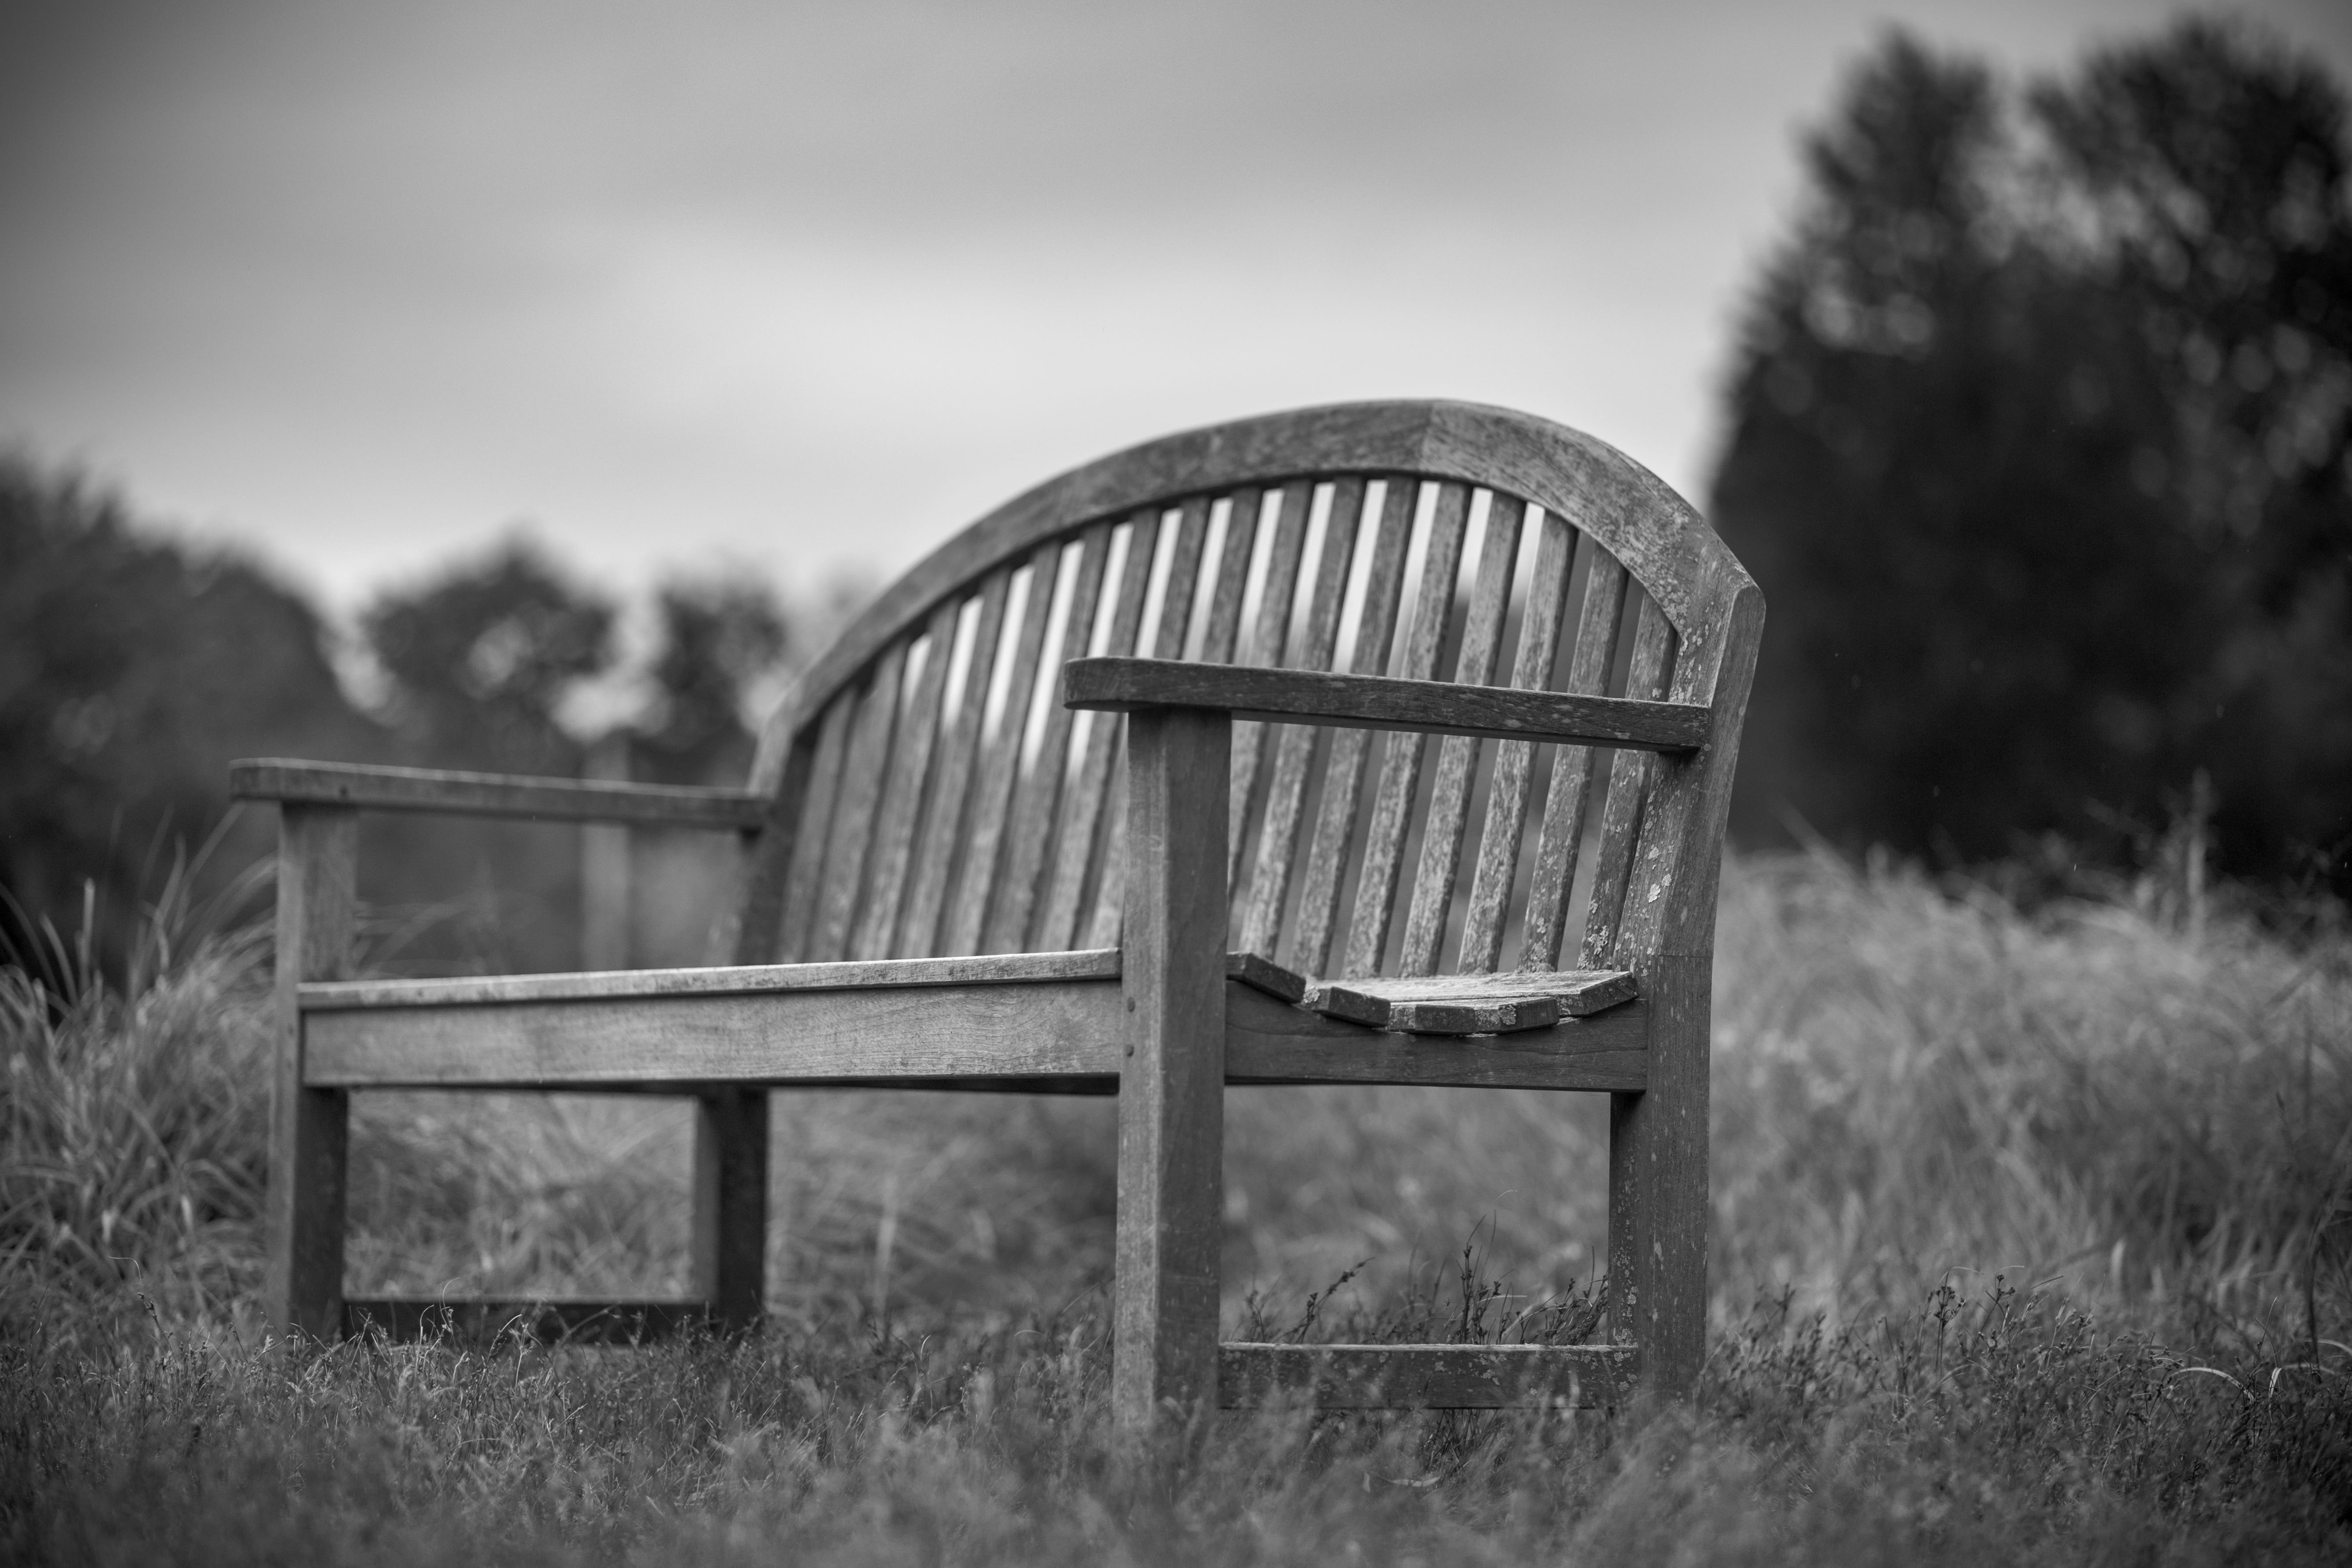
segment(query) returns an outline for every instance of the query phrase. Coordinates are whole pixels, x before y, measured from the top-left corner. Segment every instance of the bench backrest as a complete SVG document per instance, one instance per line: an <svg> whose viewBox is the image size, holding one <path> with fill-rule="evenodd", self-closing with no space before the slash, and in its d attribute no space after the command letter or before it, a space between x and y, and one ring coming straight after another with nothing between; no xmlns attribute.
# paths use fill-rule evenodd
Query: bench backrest
<svg viewBox="0 0 2352 1568"><path fill-rule="evenodd" d="M1121 920L1119 718L1061 706L1059 663L1088 652L1235 662L1688 701L1713 708L1713 739L1690 756L1241 722L1235 729L1232 855L1233 943L1312 975L1647 964L1711 950L1715 885L1728 786L1763 609L1753 583L1699 516L1664 484L1612 447L1547 420L1445 401L1336 405L1252 419L1152 441L1053 479L972 524L891 586L795 684L763 737L752 784L775 804L752 853L735 948L738 962L805 962L1116 946Z"/></svg>

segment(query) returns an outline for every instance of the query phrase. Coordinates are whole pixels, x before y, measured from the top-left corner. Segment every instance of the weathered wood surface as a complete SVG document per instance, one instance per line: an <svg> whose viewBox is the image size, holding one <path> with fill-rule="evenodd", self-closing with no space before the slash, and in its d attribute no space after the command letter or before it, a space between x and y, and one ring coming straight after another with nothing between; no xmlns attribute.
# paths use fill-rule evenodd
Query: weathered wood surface
<svg viewBox="0 0 2352 1568"><path fill-rule="evenodd" d="M458 1087L701 1089L704 1086L1028 1085L1050 1092L1106 1092L1117 1083L1125 1031L1118 968L1110 963L1082 977L1003 981L939 981L883 987L609 994L434 1004L421 997L381 1007L305 1007L308 1083L316 1088ZM1455 1039L1380 1031L1316 1014L1274 994L1285 983L1266 973L1243 979L1233 956L1224 957L1225 1080L1234 1084L1326 1082L1600 1090L1639 1090L1646 1082L1648 1005L1640 999L1588 1017L1510 1036ZM478 984L481 982L413 982L412 986Z"/></svg>
<svg viewBox="0 0 2352 1568"><path fill-rule="evenodd" d="M1154 707L1205 709L1296 725L1318 725L1616 747L1642 751L1688 752L1705 743L1710 710L1694 704L1454 685L1449 682L1105 657L1075 661L1064 667L1064 701L1068 707L1129 712Z"/></svg>
<svg viewBox="0 0 2352 1568"><path fill-rule="evenodd" d="M1259 666L1278 667L1283 660L1312 505L1313 485L1294 482L1280 490L1249 655ZM1262 796L1262 773L1268 731L1260 724L1244 721L1234 726L1232 779L1229 794L1229 882L1238 882L1243 868L1244 836Z"/></svg>
<svg viewBox="0 0 2352 1568"><path fill-rule="evenodd" d="M1381 969L1391 928L1412 810L1428 743L1424 735L1387 742L1365 841L1355 907L1342 971L1349 975L1374 973ZM1414 611L1397 679L1423 682L1434 676L1454 601L1470 503L1468 488L1455 482L1437 485Z"/></svg>
<svg viewBox="0 0 2352 1568"><path fill-rule="evenodd" d="M499 1298L355 1298L343 1302L341 1328L347 1336L373 1331L399 1342L441 1340L477 1344L513 1333L543 1343L626 1345L646 1342L696 1329L719 1326L708 1304L700 1300Z"/></svg>
<svg viewBox="0 0 2352 1568"><path fill-rule="evenodd" d="M339 977L348 965L354 925L358 838L356 811L348 805L281 805L278 868L269 1161L265 1226L267 1307L274 1331L331 1340L341 1328L349 1110L347 1093L310 1081L310 1055L298 1000L301 983Z"/></svg>
<svg viewBox="0 0 2352 1568"><path fill-rule="evenodd" d="M1688 630L1718 618L1732 574L1745 580L1728 552L1689 505L1641 465L1601 441L1548 421L1501 408L1439 400L1339 405L1288 412L1173 435L1088 463L1023 493L963 531L891 585L802 677L763 737L755 779L774 778L802 715L814 713L892 640L989 569L1087 522L1196 495L1271 488L1299 476L1411 474L1493 489L1559 514L1619 560L1661 600L1677 629Z"/></svg>
<svg viewBox="0 0 2352 1568"><path fill-rule="evenodd" d="M1286 958L1293 968L1319 974L1329 961L1347 852L1355 834L1362 793L1362 779L1373 740L1372 731L1345 727L1333 738L1326 770L1322 805L1309 846ZM1397 477L1388 480L1370 555L1352 657L1353 674L1383 675L1391 654L1412 530L1421 486L1415 481Z"/></svg>
<svg viewBox="0 0 2352 1568"><path fill-rule="evenodd" d="M1581 967L1614 967L1619 922L1623 912L1644 805L1655 773L1650 757L1622 752L1612 761L1580 959ZM1644 599L1639 612L1626 687L1629 699L1663 698L1674 653L1672 629L1654 602Z"/></svg>
<svg viewBox="0 0 2352 1568"><path fill-rule="evenodd" d="M899 952L908 957L926 957L937 952L950 875L971 830L968 814L987 700L1009 595L1010 571L1002 568L990 575L977 597L976 619L958 709L943 721L947 728L936 748L937 762L924 814L923 844L916 860L900 930Z"/></svg>
<svg viewBox="0 0 2352 1568"><path fill-rule="evenodd" d="M1316 985L1308 1004L1314 1011L1371 1027L1419 1034L1467 1035L1549 1027L1564 1017L1585 1017L1632 1000L1640 993L1637 977L1624 971L1522 972L1505 974L1485 973L1433 976L1352 979Z"/></svg>
<svg viewBox="0 0 2352 1568"><path fill-rule="evenodd" d="M1129 1430L1146 1428L1165 1413L1182 1424L1198 1405L1214 1406L1223 1204L1222 1133L1226 1001L1234 985L1227 980L1226 806L1233 730L1223 715L1163 710L1130 721L1128 749L1127 883L1122 994L1126 1016L1119 1078L1112 1407L1114 1423Z"/></svg>
<svg viewBox="0 0 2352 1568"><path fill-rule="evenodd" d="M1013 823L1013 798L1024 734L1064 552L1060 543L1048 543L1032 556L1021 618L1017 626L1003 705L994 733L989 738L968 817L968 840L962 852L963 868L937 951L948 955L980 952L1006 843Z"/></svg>
<svg viewBox="0 0 2352 1568"><path fill-rule="evenodd" d="M1422 858L1415 876L1398 960L1398 972L1408 976L1435 973L1451 909L1467 812L1469 789L1479 749L1477 738L1450 727L1440 747L1439 762L1424 825ZM1466 623L1454 678L1458 689L1487 686L1494 679L1525 509L1514 498L1492 495Z"/></svg>
<svg viewBox="0 0 2352 1568"><path fill-rule="evenodd" d="M247 759L231 763L230 792L234 798L383 810L746 831L763 823L769 804L763 795L738 790L267 759Z"/></svg>
<svg viewBox="0 0 2352 1568"><path fill-rule="evenodd" d="M1528 968L1552 969L1559 961L1589 804L1593 770L1593 751L1574 745L1556 753L1527 896L1523 964ZM1592 561L1564 689L1572 694L1598 695L1603 690L1613 665L1628 578L1622 566L1604 553Z"/></svg>
<svg viewBox="0 0 2352 1568"><path fill-rule="evenodd" d="M1295 1402L1324 1408L1417 1407L1481 1409L1612 1405L1622 1397L1633 1363L1631 1352L1620 1346L1309 1344L1238 1342L1220 1346L1218 1388L1223 1407L1248 1408Z"/></svg>

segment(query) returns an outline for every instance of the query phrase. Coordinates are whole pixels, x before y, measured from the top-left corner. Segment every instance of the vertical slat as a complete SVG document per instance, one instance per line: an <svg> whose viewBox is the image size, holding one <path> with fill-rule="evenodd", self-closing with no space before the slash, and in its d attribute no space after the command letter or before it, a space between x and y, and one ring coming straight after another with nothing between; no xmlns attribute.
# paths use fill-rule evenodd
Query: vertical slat
<svg viewBox="0 0 2352 1568"><path fill-rule="evenodd" d="M1389 738L1367 839L1343 973L1357 976L1378 973L1387 945L1412 809L1428 739L1419 734L1394 734ZM1465 486L1449 481L1440 485L1427 539L1416 606L1399 674L1404 679L1432 679L1452 607L1468 512L1469 496Z"/></svg>
<svg viewBox="0 0 2352 1568"><path fill-rule="evenodd" d="M747 1331L757 1324L763 1310L769 1149L769 1098L765 1089L730 1088L698 1096L694 1149L693 1259L697 1293L710 1310L714 1325L727 1331Z"/></svg>
<svg viewBox="0 0 2352 1568"><path fill-rule="evenodd" d="M933 751L940 737L945 685L961 601L952 596L934 610L927 628L927 651L914 689L901 709L874 832L867 889L858 918L851 956L867 960L894 956L892 950Z"/></svg>
<svg viewBox="0 0 2352 1568"><path fill-rule="evenodd" d="M1224 664L1233 661L1245 595L1247 576L1263 507L1263 493L1255 488L1236 491L1231 501L1200 658L1202 662Z"/></svg>
<svg viewBox="0 0 2352 1568"><path fill-rule="evenodd" d="M988 742L978 786L971 802L962 869L938 951L950 956L978 952L1011 819L1012 801L1036 676L1063 556L1063 543L1058 541L1039 548L1031 558L1031 576L1014 646L1005 698L995 733Z"/></svg>
<svg viewBox="0 0 2352 1568"><path fill-rule="evenodd" d="M828 963L844 957L866 872L867 852L881 795L900 698L907 643L901 640L891 645L877 662L861 700L844 764L806 960Z"/></svg>
<svg viewBox="0 0 2352 1568"><path fill-rule="evenodd" d="M300 982L341 979L348 965L354 918L358 813L349 806L280 805L274 995L275 1045L267 1203L267 1299L272 1328L280 1337L298 1333L326 1342L341 1331L349 1097L344 1090L307 1088L303 1081L303 1037L296 990Z"/></svg>
<svg viewBox="0 0 2352 1568"><path fill-rule="evenodd" d="M1160 709L1134 713L1129 720L1128 906L1121 970L1129 1025L1119 1083L1112 1404L1115 1424L1131 1433L1150 1426L1165 1413L1180 1429L1200 1411L1215 1409L1220 1255L1223 1242L1222 1147L1227 898L1223 853L1231 728L1223 714Z"/></svg>
<svg viewBox="0 0 2352 1568"><path fill-rule="evenodd" d="M990 952L1026 951L1040 904L1041 883L1055 830L1074 712L1059 703L1050 691L1042 700L1047 706L1041 745L1017 789L1003 876L986 926ZM1101 521L1081 534L1078 569L1068 605L1058 657L1065 661L1083 655L1090 640L1110 548L1112 524Z"/></svg>
<svg viewBox="0 0 2352 1568"><path fill-rule="evenodd" d="M1464 928L1459 967L1463 973L1491 973L1499 963L1504 925L1526 822L1534 743L1507 740L1499 743ZM1524 608L1511 684L1521 689L1540 689L1549 680L1566 603L1576 538L1564 519L1548 513L1541 521L1534 565Z"/></svg>
<svg viewBox="0 0 2352 1568"><path fill-rule="evenodd" d="M1168 659L1181 658L1191 621L1206 538L1210 502L1205 495L1186 500L1181 509L1151 656ZM1102 864L1082 945L1090 948L1116 946L1122 928L1125 805L1124 723L1118 724L1120 759L1110 773L1108 816L1102 834Z"/></svg>
<svg viewBox="0 0 2352 1568"><path fill-rule="evenodd" d="M1256 862L1240 944L1243 950L1273 958L1295 864L1298 832L1318 731L1306 725L1278 725L1275 763L1259 834ZM1307 617L1293 668L1327 671L1331 666L1360 526L1365 482L1350 475L1335 480L1320 550L1310 585Z"/></svg>
<svg viewBox="0 0 2352 1568"><path fill-rule="evenodd" d="M1346 852L1358 821L1364 766L1370 751L1372 731L1342 728L1333 732L1317 828L1308 850L1286 964L1300 973L1320 975L1328 961ZM1417 479L1401 476L1390 478L1370 558L1351 665L1356 674L1384 675L1392 646L1411 532L1420 489Z"/></svg>
<svg viewBox="0 0 2352 1568"><path fill-rule="evenodd" d="M1588 968L1605 963L1615 942L1635 848L1643 802L1650 782L1653 753L1619 749L1612 757L1580 961ZM1659 700L1665 694L1672 653L1672 626L1654 601L1644 594L1641 601L1625 693L1628 698Z"/></svg>
<svg viewBox="0 0 2352 1568"><path fill-rule="evenodd" d="M1253 657L1270 668L1282 664L1312 500L1313 484L1300 480L1286 486L1282 492L1253 642ZM1230 797L1228 883L1240 879L1243 837L1255 805L1268 726L1254 721L1235 722L1232 745L1234 772Z"/></svg>
<svg viewBox="0 0 2352 1568"><path fill-rule="evenodd" d="M850 728L857 708L856 692L845 691L835 696L821 717L809 770L806 807L797 826L780 901L777 941L771 953L758 962L795 963L806 959L814 923Z"/></svg>
<svg viewBox="0 0 2352 1568"><path fill-rule="evenodd" d="M1469 789L1481 742L1472 737L1451 735L1444 737L1400 960L1400 975L1426 975L1435 972L1452 900L1466 819ZM1485 685L1493 683L1525 508L1518 500L1496 493L1492 498L1455 679L1456 684Z"/></svg>
<svg viewBox="0 0 2352 1568"><path fill-rule="evenodd" d="M1596 752L1589 746L1563 746L1556 752L1530 883L1522 967L1544 971L1558 967L1585 824ZM1628 576L1615 558L1589 540L1585 547L1591 560L1564 690L1573 694L1602 695L1615 659Z"/></svg>
<svg viewBox="0 0 2352 1568"><path fill-rule="evenodd" d="M1122 727L1117 715L1096 713L1089 719L1086 744L1064 808L1051 869L1050 889L1035 939L1040 951L1069 948L1076 940L1083 902L1100 849L1099 831L1105 820L1117 742ZM1156 553L1160 520L1156 509L1133 519L1120 577L1114 592L1111 623L1104 652L1114 657L1134 652ZM1069 657L1078 657L1085 649L1073 648Z"/></svg>
<svg viewBox="0 0 2352 1568"><path fill-rule="evenodd" d="M950 717L940 744L923 824L921 847L915 859L912 882L901 919L898 951L909 957L929 956L938 951L939 928L951 871L968 819L968 795L985 714L985 706L1009 591L1011 570L1001 568L987 578L981 591L959 710Z"/></svg>

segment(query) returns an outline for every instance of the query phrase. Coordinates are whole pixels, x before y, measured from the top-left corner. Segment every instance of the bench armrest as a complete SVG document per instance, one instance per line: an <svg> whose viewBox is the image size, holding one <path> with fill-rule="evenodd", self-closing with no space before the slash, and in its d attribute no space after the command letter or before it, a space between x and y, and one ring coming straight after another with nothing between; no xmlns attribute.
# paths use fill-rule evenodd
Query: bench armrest
<svg viewBox="0 0 2352 1568"><path fill-rule="evenodd" d="M745 831L762 826L768 807L766 797L745 792L710 788L249 758L231 763L231 794L234 798L402 811Z"/></svg>
<svg viewBox="0 0 2352 1568"><path fill-rule="evenodd" d="M1696 705L1440 682L1159 659L1102 657L1070 660L1064 668L1064 702L1067 707L1123 712L1153 707L1224 710L1235 717L1290 723L1438 733L1683 752L1703 745L1710 733L1711 711Z"/></svg>

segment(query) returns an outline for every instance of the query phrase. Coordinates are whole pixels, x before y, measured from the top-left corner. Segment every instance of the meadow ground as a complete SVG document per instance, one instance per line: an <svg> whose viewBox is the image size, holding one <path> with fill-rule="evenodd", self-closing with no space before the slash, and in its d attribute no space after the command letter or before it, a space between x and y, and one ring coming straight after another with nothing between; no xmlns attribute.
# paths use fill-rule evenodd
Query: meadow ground
<svg viewBox="0 0 2352 1568"><path fill-rule="evenodd" d="M2022 910L1991 889L1817 856L1737 858L1726 868L1716 1022L1712 1357L1694 1406L1536 1415L1223 1416L1195 1447L1122 1463L1104 1426L1112 1109L1101 1101L833 1094L778 1098L771 1327L755 1339L622 1351L362 1343L290 1352L264 1343L254 1302L264 1088L259 939L212 931L167 891L138 972L118 989L0 971L7 1145L0 1163L0 1559L15 1562L1011 1562L2341 1563L2352 1558L2352 937L2328 911L2259 920L2226 897L2191 921L2147 887ZM1575 1096L1299 1089L1234 1092L1229 1104L1228 1329L1255 1337L1541 1339L1584 1333L1604 1220L1601 1107ZM362 1102L354 1126L353 1289L660 1294L683 1285L685 1121L663 1101L399 1098Z"/></svg>

